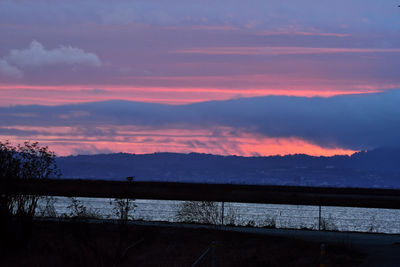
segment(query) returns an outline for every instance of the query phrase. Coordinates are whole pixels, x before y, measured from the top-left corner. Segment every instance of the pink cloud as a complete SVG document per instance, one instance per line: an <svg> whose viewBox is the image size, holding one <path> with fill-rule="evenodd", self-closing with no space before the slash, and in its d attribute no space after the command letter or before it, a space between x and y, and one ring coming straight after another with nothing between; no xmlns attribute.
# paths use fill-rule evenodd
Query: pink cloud
<svg viewBox="0 0 400 267"><path fill-rule="evenodd" d="M385 89L400 87L400 84L366 84L358 83L339 85L341 84L328 84L326 80L313 79L314 84L312 87L310 80L305 78L292 78L288 77L286 83L280 84L281 78L277 77L260 75L243 75L245 76L231 77L222 76L210 77L199 76L187 77L152 77L153 81L157 79L159 83L173 82L182 83L188 82L188 86L176 87L145 86L139 87L135 86L117 85L56 85L52 86L44 85L26 85L22 84L14 85L0 85L0 106L35 104L50 105L54 105L124 99L129 101L148 102L170 104L184 104L214 100L223 100L241 97L250 97L272 95L280 95L303 96L309 97L316 96L328 97L336 95L377 92L382 90L383 85ZM252 85L249 89L241 87L237 88L211 87L210 84L223 84L230 80L232 82L245 85L248 80L252 80ZM198 87L190 87L189 84L197 81L206 82L209 84L199 84ZM322 91L319 84L325 85ZM102 88L95 90L93 88Z"/></svg>
<svg viewBox="0 0 400 267"><path fill-rule="evenodd" d="M189 25L187 26L168 26L164 27L164 29L169 30L195 30L214 31L229 31L236 30L240 29L231 25Z"/></svg>
<svg viewBox="0 0 400 267"><path fill-rule="evenodd" d="M350 36L350 34L340 33L327 32L309 31L265 31L261 32L258 32L257 35L266 36L272 36L289 35L308 36L314 36L333 37L337 37L341 38Z"/></svg>
<svg viewBox="0 0 400 267"><path fill-rule="evenodd" d="M245 46L241 47L221 47L199 48L181 50L175 53L193 54L216 55L263 55L267 56L286 55L302 55L325 54L331 54L354 53L400 53L400 49L395 48L393 49L367 48L340 48L312 47L285 47L281 46L273 47L252 47Z"/></svg>

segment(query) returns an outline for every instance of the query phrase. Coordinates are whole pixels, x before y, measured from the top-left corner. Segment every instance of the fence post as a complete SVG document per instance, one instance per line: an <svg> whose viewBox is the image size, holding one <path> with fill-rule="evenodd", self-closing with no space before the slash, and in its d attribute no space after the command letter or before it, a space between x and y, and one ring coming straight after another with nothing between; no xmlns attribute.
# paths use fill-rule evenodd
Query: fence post
<svg viewBox="0 0 400 267"><path fill-rule="evenodd" d="M216 242L214 241L212 241L211 246L211 265L212 267L216 267Z"/></svg>
<svg viewBox="0 0 400 267"><path fill-rule="evenodd" d="M221 224L223 227L224 223L224 202L222 202L221 205Z"/></svg>
<svg viewBox="0 0 400 267"><path fill-rule="evenodd" d="M320 249L320 267L326 267L326 247L324 243L322 243Z"/></svg>
<svg viewBox="0 0 400 267"><path fill-rule="evenodd" d="M321 205L319 205L319 209L318 224L318 229L320 232L321 228Z"/></svg>

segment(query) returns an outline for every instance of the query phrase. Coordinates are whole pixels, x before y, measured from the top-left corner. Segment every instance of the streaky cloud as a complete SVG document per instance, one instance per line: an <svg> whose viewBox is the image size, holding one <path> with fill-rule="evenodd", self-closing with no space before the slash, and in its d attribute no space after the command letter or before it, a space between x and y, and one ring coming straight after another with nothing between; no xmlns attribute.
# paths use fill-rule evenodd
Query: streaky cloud
<svg viewBox="0 0 400 267"><path fill-rule="evenodd" d="M267 56L290 55L307 55L330 54L338 54L361 53L400 53L400 49L396 48L356 48L334 47L307 47L285 46L272 46L260 47L253 46L249 47L218 47L198 48L188 49L176 52L178 53L191 54L216 55L262 55Z"/></svg>

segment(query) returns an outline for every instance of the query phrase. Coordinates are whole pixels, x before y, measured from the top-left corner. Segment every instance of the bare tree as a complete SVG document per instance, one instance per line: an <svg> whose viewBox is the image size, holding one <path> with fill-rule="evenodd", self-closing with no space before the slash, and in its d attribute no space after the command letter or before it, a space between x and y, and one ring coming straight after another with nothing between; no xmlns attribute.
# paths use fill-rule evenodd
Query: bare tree
<svg viewBox="0 0 400 267"><path fill-rule="evenodd" d="M47 146L44 147L40 146L38 142L31 143L26 141L23 146L18 145L16 154L20 163L18 178L23 180L36 179L45 179L59 177L60 174L55 161L56 154L49 150ZM35 212L39 198L37 195L16 195L13 200L15 207L14 207L16 215L32 217L35 215Z"/></svg>
<svg viewBox="0 0 400 267"><path fill-rule="evenodd" d="M42 147L36 142L25 142L24 145L13 146L10 142L6 141L7 142L0 142L0 182L3 189L3 192L0 197L0 205L1 215L23 215L34 216L39 196L33 195L12 195L10 191L10 187L14 181L19 180L42 179L59 177L60 173L56 165L54 152L49 151L48 147Z"/></svg>
<svg viewBox="0 0 400 267"><path fill-rule="evenodd" d="M112 201L110 201L110 205L113 205L113 211L116 216L121 220L123 221L127 221L128 219L132 219L132 215L129 214L136 208L136 204L135 204L133 199L125 198L127 199L116 198Z"/></svg>
<svg viewBox="0 0 400 267"><path fill-rule="evenodd" d="M13 198L9 191L12 182L19 178L20 168L20 160L17 152L17 148L13 146L7 141L5 142L0 142L0 184L3 191L0 196L0 214L3 221L11 216L13 212Z"/></svg>
<svg viewBox="0 0 400 267"><path fill-rule="evenodd" d="M130 214L131 211L132 213L137 206L132 198L115 198L114 201L110 201L110 205L113 205L113 211L116 216L122 221L126 221L131 218L132 219L133 218ZM130 177L126 177L127 182L130 184L134 181L134 176L128 176Z"/></svg>
<svg viewBox="0 0 400 267"><path fill-rule="evenodd" d="M55 154L46 147L42 147L36 142L26 142L22 145L14 146L9 142L0 142L0 183L2 191L0 195L0 203L1 227L2 233L4 244L9 240L13 240L21 245L24 242L19 242L15 236L13 238L12 230L16 229L16 234L25 239L30 237L31 233L31 220L35 213L38 201L40 197L35 195L20 194L16 195L11 192L12 186L15 181L19 180L42 179L54 177L59 177L59 172L55 162ZM14 222L11 218L15 216L20 219Z"/></svg>

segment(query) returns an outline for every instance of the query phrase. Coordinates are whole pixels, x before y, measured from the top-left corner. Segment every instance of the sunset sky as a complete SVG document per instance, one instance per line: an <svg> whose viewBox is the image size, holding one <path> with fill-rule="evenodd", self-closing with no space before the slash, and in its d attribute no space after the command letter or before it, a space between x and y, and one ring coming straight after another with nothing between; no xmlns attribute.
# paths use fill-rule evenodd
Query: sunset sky
<svg viewBox="0 0 400 267"><path fill-rule="evenodd" d="M134 153L173 152L194 152L251 156L302 153L313 155L351 154L356 151L384 146L400 146L400 9L398 0L346 0L328 1L314 0L206 1L162 0L132 1L43 1L16 1L2 0L0 4L0 141L9 140L16 144L29 139L47 145L59 155L122 152Z"/></svg>

